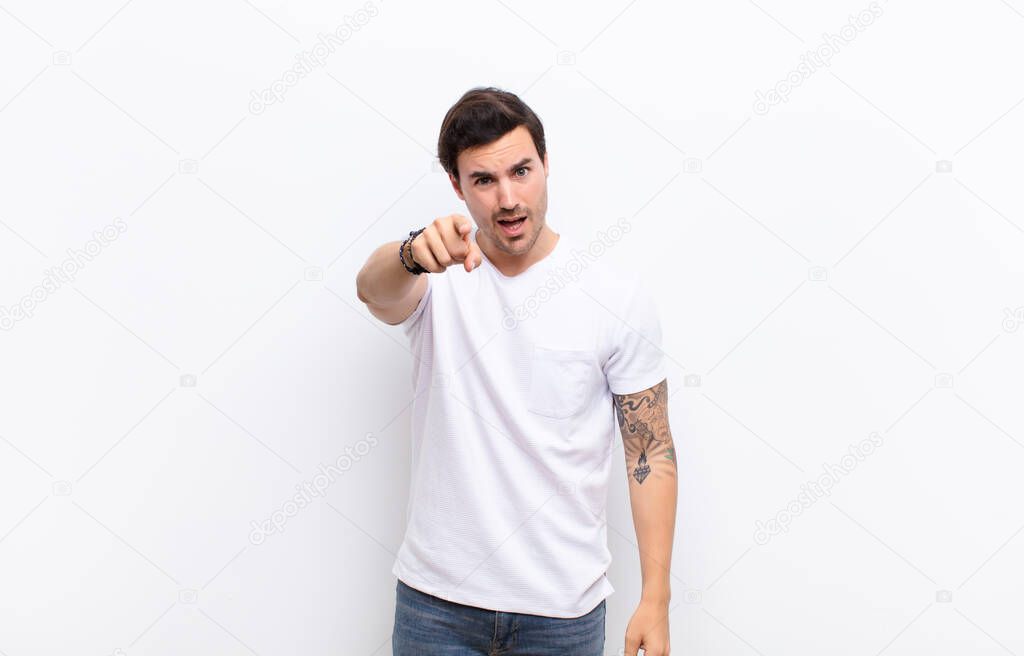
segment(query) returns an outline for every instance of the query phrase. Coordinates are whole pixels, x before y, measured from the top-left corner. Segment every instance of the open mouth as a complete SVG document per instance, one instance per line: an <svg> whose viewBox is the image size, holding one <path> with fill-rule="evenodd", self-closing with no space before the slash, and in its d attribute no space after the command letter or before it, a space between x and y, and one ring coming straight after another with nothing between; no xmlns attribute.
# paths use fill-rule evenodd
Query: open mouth
<svg viewBox="0 0 1024 656"><path fill-rule="evenodd" d="M507 235L515 235L521 232L526 218L525 216L514 219L504 219L497 221L503 231Z"/></svg>

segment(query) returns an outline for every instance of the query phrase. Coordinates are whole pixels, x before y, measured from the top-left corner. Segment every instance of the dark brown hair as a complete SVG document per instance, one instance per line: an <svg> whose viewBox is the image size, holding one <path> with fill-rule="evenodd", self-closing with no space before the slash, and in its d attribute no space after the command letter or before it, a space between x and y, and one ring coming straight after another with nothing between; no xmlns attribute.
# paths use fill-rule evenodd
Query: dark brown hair
<svg viewBox="0 0 1024 656"><path fill-rule="evenodd" d="M444 170L459 179L456 163L458 155L465 149L492 143L518 126L525 126L531 135L540 160L545 157L546 147L543 125L534 112L515 94L493 87L476 87L466 92L448 111L443 121L438 142L438 158Z"/></svg>

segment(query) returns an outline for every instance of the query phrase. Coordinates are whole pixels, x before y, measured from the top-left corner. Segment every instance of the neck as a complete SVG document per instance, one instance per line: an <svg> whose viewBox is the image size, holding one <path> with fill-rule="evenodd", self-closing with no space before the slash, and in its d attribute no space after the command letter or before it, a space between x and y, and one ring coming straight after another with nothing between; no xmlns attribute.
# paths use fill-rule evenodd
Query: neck
<svg viewBox="0 0 1024 656"><path fill-rule="evenodd" d="M496 244L482 232L477 231L477 241L481 250L495 267L505 276L512 277L517 275L549 255L553 250L561 236L555 233L545 224L533 245L528 252L520 255L512 255L498 248Z"/></svg>

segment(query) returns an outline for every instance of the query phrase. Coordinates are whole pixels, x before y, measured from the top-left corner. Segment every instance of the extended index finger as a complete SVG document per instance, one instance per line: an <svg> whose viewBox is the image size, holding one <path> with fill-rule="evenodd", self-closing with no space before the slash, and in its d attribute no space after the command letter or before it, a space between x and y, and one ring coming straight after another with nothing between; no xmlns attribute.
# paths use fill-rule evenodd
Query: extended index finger
<svg viewBox="0 0 1024 656"><path fill-rule="evenodd" d="M470 235L472 231L467 231L462 236L463 240L466 244L467 248L467 256L463 262L465 270L469 272L482 265L482 256L478 245L472 239Z"/></svg>

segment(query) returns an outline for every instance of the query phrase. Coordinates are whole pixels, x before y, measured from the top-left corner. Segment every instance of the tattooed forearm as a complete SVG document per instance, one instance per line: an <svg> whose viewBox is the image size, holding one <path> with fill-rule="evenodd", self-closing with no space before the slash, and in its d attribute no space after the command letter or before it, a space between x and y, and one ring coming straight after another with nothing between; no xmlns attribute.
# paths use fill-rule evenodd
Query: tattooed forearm
<svg viewBox="0 0 1024 656"><path fill-rule="evenodd" d="M628 473L638 484L642 484L650 475L676 477L675 453L668 421L667 394L667 379L649 389L629 395L613 395L615 413L622 436Z"/></svg>

